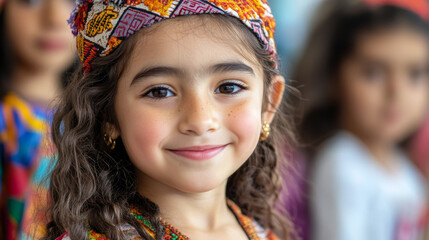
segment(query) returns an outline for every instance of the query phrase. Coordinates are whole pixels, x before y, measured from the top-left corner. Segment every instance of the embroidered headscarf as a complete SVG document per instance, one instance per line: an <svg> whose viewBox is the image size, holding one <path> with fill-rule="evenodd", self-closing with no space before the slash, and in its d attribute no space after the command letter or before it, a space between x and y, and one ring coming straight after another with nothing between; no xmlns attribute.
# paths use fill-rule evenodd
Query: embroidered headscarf
<svg viewBox="0 0 429 240"><path fill-rule="evenodd" d="M237 18L251 30L258 38L265 49L272 57L276 62L277 56L274 40L275 22L269 6L266 0L77 0L77 4L69 20L73 33L76 37L78 52L81 61L85 72L90 72L92 60L100 56L106 56L116 49L124 40L139 30L160 21L180 16L198 14L220 14L232 16Z"/></svg>

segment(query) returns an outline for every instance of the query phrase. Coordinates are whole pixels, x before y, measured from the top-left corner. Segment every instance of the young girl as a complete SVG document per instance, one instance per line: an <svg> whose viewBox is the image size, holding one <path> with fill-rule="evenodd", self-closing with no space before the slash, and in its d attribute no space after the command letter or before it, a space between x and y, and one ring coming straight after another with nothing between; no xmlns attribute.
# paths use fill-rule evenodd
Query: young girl
<svg viewBox="0 0 429 240"><path fill-rule="evenodd" d="M429 102L429 35L427 22L413 12L396 6L388 5L369 6L362 2L342 1L327 1L321 9L317 24L310 34L307 47L301 58L294 76L297 86L301 86L304 101L301 104L303 117L299 127L300 137L315 151L311 168L311 179L312 239L370 240L417 239L419 222L425 206L425 188L422 176L411 163L399 144L415 132L426 116ZM331 4L337 4L333 9Z"/></svg>
<svg viewBox="0 0 429 240"><path fill-rule="evenodd" d="M47 186L39 185L48 172L47 166L54 155L54 148L50 136L49 127L52 117L52 111L55 106L52 102L61 92L62 86L62 74L71 64L74 58L73 39L70 35L67 24L67 15L74 8L71 0L9 0L0 2L0 189L0 239L25 239L36 234L39 230L34 223L39 223L43 214L35 214L40 205L46 202Z"/></svg>
<svg viewBox="0 0 429 240"><path fill-rule="evenodd" d="M277 144L283 144L279 137L285 134L276 110L281 101L285 81L276 68L276 55L273 37L275 23L266 1L172 0L168 1L150 0L119 1L85 0L78 3L71 20L83 66L66 90L64 98L53 120L53 137L58 149L58 161L52 173L50 185L51 207L49 214L53 219L48 225L47 239L289 239L291 231L289 224L275 213L272 207L280 180L276 172L278 157Z"/></svg>

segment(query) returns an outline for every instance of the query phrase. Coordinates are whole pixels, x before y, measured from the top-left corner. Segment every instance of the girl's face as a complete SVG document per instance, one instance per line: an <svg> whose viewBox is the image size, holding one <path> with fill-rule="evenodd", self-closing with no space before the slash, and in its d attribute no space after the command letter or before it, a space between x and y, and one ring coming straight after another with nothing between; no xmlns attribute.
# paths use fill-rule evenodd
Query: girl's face
<svg viewBox="0 0 429 240"><path fill-rule="evenodd" d="M354 54L345 61L340 68L338 96L341 102L341 124L365 137L377 140L381 140L393 143L402 140L414 130L420 123L428 109L429 97L429 51L427 38L416 31L404 28L372 33L360 36Z"/></svg>
<svg viewBox="0 0 429 240"><path fill-rule="evenodd" d="M263 67L248 60L252 57L250 53L246 56L236 49L234 43L214 37L213 32L217 32L215 23L207 30L196 21L169 20L157 24L157 28L145 36L140 35L124 72L118 83L115 107L119 128L114 130L113 137L121 136L128 155L138 171L138 179L165 185L180 191L189 193L204 192L226 183L227 178L241 166L251 154L258 143L261 129L261 117L263 94Z"/></svg>
<svg viewBox="0 0 429 240"><path fill-rule="evenodd" d="M67 23L67 20L73 8L73 0L7 0L4 10L4 17L7 37L18 63L33 69L49 69L59 71L63 71L72 61L74 54L74 40Z"/></svg>

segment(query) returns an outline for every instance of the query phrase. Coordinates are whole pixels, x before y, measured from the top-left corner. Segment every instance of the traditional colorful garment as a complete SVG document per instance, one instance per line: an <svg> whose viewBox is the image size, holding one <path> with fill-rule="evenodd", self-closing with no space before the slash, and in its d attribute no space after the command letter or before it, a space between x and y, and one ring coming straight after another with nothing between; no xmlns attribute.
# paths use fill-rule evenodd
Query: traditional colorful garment
<svg viewBox="0 0 429 240"><path fill-rule="evenodd" d="M242 214L241 210L236 204L229 200L227 202L229 208L236 217L239 223L242 227L249 239L250 240L278 240L278 238L270 231L265 230L254 220ZM145 216L139 208L133 205L129 210L132 215L139 221L143 228L145 230L153 237L155 238L155 230L154 226L150 223L147 216ZM162 219L161 220L164 228L165 234L163 240L189 240L189 238L181 233L174 227ZM120 227L127 239L137 240L139 239L143 239L131 225L125 225ZM88 230L88 239L93 240L108 240L109 238L102 234L97 233L91 230ZM67 233L65 233L56 240L71 240Z"/></svg>
<svg viewBox="0 0 429 240"><path fill-rule="evenodd" d="M43 184L43 180L47 173L50 162L54 154L54 147L51 140L49 132L49 123L51 119L50 111L32 105L14 94L8 94L0 104L0 149L1 155L0 174L1 178L0 182L1 192L0 198L1 234L0 238L5 240L22 239L26 239L43 234L43 223L45 223L44 211L40 211L39 208L43 208L42 203L46 203L47 190L47 186ZM36 222L41 223L40 225L30 225Z"/></svg>
<svg viewBox="0 0 429 240"><path fill-rule="evenodd" d="M85 73L91 71L91 63L96 57L108 55L122 43L122 41L141 29L163 20L185 15L202 14L220 14L232 16L238 18L248 27L253 31L267 51L272 55L273 60L277 60L274 39L275 22L272 15L271 10L266 0L151 0L77 0L77 4L69 21L71 25L73 32L77 37L77 43L78 53L83 64Z"/></svg>

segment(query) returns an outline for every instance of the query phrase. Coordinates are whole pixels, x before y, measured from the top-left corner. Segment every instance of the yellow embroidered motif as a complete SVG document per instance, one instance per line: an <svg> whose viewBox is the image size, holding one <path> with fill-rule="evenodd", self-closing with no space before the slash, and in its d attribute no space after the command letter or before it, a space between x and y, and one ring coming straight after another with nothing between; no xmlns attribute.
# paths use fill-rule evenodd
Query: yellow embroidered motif
<svg viewBox="0 0 429 240"><path fill-rule="evenodd" d="M99 13L94 15L94 16L89 22L87 26L87 30L86 33L89 37L93 37L106 31L112 30L113 26L111 22L112 20L117 18L119 13L113 10L115 8L110 6L106 8L106 9Z"/></svg>
<svg viewBox="0 0 429 240"><path fill-rule="evenodd" d="M172 0L158 0L154 1L144 0L144 4L148 7L149 11L157 12L158 13L162 16L166 16L168 15L168 11L174 1Z"/></svg>
<svg viewBox="0 0 429 240"><path fill-rule="evenodd" d="M84 38L80 35L76 37L76 42L78 51L78 55L81 61L83 62L84 60Z"/></svg>
<svg viewBox="0 0 429 240"><path fill-rule="evenodd" d="M113 37L109 39L108 44L108 49L105 54L107 55L111 53L121 42L122 44L122 40L115 37Z"/></svg>

